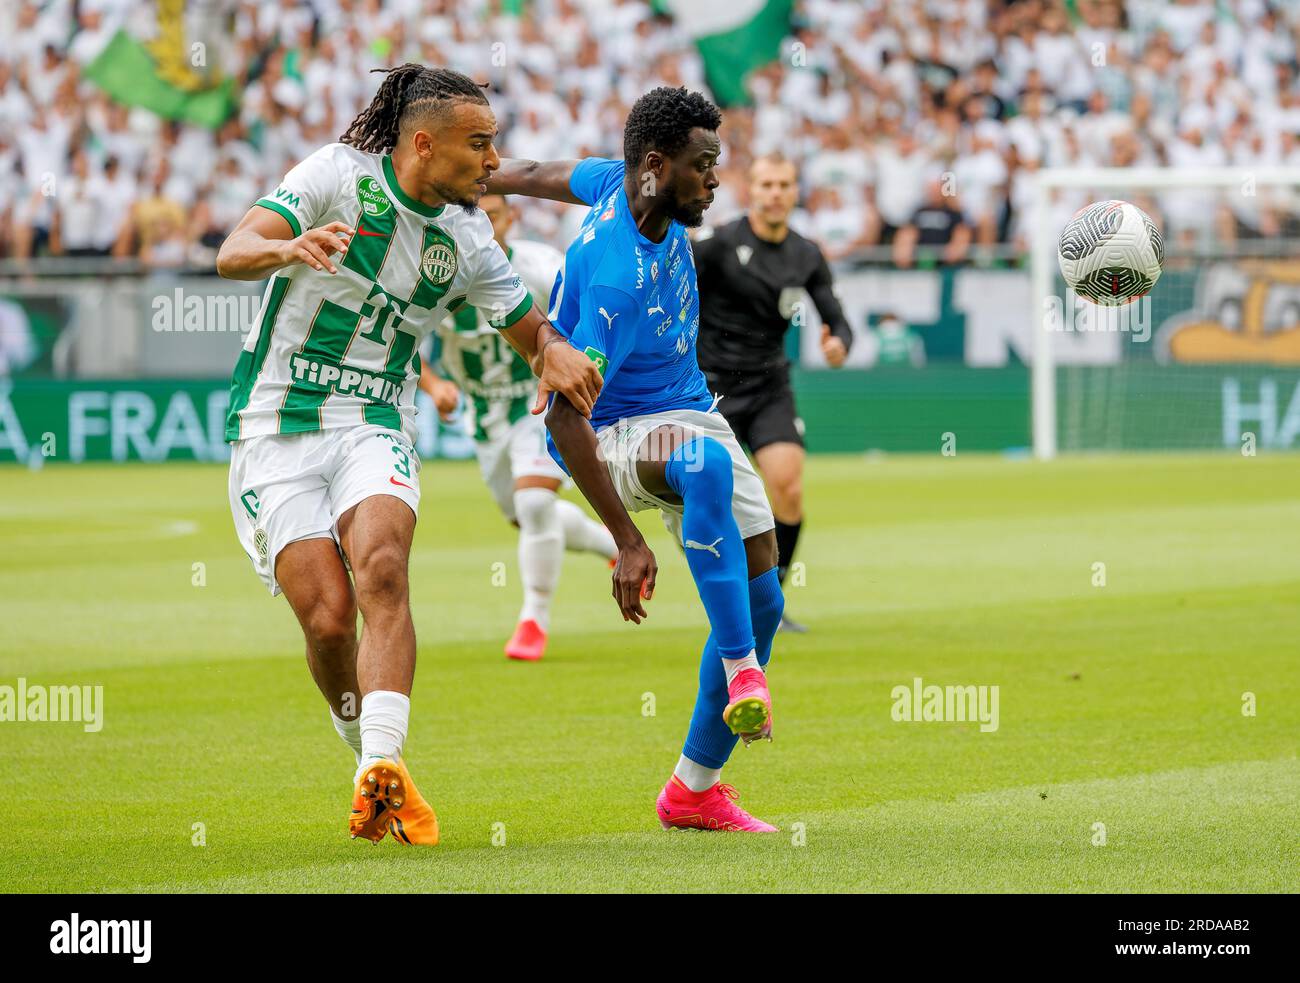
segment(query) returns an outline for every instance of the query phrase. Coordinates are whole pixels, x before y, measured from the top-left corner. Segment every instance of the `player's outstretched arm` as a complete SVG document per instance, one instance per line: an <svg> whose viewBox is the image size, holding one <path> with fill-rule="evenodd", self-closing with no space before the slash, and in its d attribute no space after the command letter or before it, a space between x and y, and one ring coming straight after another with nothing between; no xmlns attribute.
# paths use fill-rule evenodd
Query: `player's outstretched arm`
<svg viewBox="0 0 1300 983"><path fill-rule="evenodd" d="M345 251L355 231L344 223L336 221L296 236L288 221L278 213L255 205L246 214L220 248L216 260L218 274L225 278L240 280L261 280L280 269L298 263L304 263L319 271L323 269L334 275L337 271L329 256Z"/></svg>
<svg viewBox="0 0 1300 983"><path fill-rule="evenodd" d="M653 594L657 570L656 560L622 503L611 481L607 467L600 457L595 434L590 424L561 394L557 394L547 415L547 426L577 486L610 532L619 551L612 579L612 592L624 619L638 623L648 616L640 600L650 600Z"/></svg>
<svg viewBox="0 0 1300 983"><path fill-rule="evenodd" d="M504 195L514 194L559 201L572 204L588 204L576 196L571 189L570 182L574 169L580 162L576 160L568 160L541 162L524 159L513 159L503 158L499 169L492 175L487 184L489 194Z"/></svg>

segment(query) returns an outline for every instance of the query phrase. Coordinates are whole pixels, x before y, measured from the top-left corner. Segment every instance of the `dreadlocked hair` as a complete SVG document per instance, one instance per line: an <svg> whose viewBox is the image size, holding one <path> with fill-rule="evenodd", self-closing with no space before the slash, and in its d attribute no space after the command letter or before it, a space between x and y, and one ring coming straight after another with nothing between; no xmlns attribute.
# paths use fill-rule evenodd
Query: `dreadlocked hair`
<svg viewBox="0 0 1300 983"><path fill-rule="evenodd" d="M370 105L356 116L339 141L364 152L385 153L395 148L402 123L431 109L442 109L429 104L467 101L483 104L488 102L483 86L461 73L446 68L431 68L415 63L409 63L390 69L375 69L387 73Z"/></svg>

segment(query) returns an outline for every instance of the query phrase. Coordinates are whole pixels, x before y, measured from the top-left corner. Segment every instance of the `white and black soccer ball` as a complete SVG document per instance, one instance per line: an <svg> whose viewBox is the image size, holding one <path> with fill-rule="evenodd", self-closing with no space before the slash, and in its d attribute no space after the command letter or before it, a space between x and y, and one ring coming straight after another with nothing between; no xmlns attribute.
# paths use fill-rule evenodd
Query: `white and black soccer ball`
<svg viewBox="0 0 1300 983"><path fill-rule="evenodd" d="M1059 240L1058 263L1067 285L1078 295L1100 306L1122 306L1148 293L1160 277L1164 259L1164 251L1161 233L1149 216L1137 206L1125 201L1108 200L1094 203L1079 210L1064 227Z"/></svg>

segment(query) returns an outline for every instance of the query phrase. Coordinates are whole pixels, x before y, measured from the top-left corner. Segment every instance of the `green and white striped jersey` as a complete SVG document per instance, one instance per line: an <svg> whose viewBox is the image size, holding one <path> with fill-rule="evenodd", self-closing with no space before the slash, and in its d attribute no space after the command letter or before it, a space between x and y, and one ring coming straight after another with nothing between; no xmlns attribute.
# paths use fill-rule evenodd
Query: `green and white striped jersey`
<svg viewBox="0 0 1300 983"><path fill-rule="evenodd" d="M437 337L441 347L440 361L447 373L467 396L470 412L471 431L477 441L489 440L529 413L537 392L537 382L528 365L489 322L484 312L466 304L438 324ZM542 243L520 240L508 246L507 257L536 303L545 308L564 257L560 252Z"/></svg>
<svg viewBox="0 0 1300 983"><path fill-rule="evenodd" d="M282 215L297 233L338 220L357 230L344 256L332 256L338 274L295 263L270 277L255 327L250 332L235 368L225 436L228 442L258 435L302 433L369 423L390 427L415 440L414 399L419 373L418 344L450 313L467 304L487 312L498 329L509 327L529 311L534 301L495 240L486 214L453 205L431 207L409 197L396 182L391 159L337 143L322 148L293 168L274 192L256 203Z"/></svg>

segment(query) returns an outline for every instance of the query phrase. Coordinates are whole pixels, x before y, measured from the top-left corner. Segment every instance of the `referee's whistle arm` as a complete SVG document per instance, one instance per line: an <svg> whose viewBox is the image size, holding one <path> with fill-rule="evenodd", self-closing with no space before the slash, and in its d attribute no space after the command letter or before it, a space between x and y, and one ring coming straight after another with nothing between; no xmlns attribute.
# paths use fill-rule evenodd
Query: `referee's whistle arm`
<svg viewBox="0 0 1300 983"><path fill-rule="evenodd" d="M844 364L847 354L847 347L842 339L832 334L829 326L823 325L822 329L821 344L824 357L832 368L839 368Z"/></svg>

